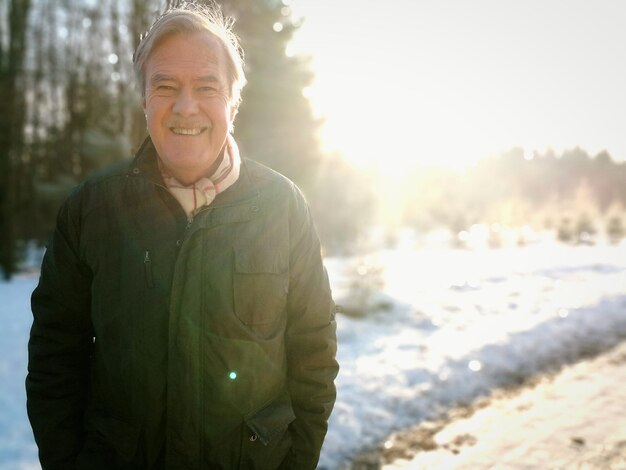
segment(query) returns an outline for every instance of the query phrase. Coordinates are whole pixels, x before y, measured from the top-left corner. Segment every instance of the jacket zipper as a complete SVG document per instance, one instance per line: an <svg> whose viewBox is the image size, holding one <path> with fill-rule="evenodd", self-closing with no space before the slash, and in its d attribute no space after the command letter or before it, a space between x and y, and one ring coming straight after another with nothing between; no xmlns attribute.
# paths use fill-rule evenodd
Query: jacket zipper
<svg viewBox="0 0 626 470"><path fill-rule="evenodd" d="M148 287L151 288L154 286L152 268L150 254L148 250L145 251L144 260L144 268L146 280Z"/></svg>

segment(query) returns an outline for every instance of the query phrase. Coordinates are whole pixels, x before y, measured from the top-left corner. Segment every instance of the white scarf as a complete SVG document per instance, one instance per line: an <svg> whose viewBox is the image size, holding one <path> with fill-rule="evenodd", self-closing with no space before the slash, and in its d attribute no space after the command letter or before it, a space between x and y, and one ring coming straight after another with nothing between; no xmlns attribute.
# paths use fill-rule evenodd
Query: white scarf
<svg viewBox="0 0 626 470"><path fill-rule="evenodd" d="M226 140L223 159L214 173L208 177L203 177L191 185L185 185L178 181L173 175L169 174L164 166L159 161L159 165L162 177L170 193L178 200L190 220L194 216L197 211L203 207L211 204L217 195L225 190L237 181L240 171L240 167L241 161L237 145L233 137L229 133Z"/></svg>

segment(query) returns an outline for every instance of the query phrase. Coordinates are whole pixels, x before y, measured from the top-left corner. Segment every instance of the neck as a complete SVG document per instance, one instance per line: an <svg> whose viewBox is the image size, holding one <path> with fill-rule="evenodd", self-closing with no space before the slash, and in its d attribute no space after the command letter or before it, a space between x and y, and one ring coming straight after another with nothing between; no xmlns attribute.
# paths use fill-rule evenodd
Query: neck
<svg viewBox="0 0 626 470"><path fill-rule="evenodd" d="M224 148L222 150L216 159L208 169L199 169L195 168L189 170L169 167L160 159L160 163L169 174L174 177L177 181L186 186L189 186L195 183L199 180L204 177L210 178L215 172L223 160L224 156Z"/></svg>

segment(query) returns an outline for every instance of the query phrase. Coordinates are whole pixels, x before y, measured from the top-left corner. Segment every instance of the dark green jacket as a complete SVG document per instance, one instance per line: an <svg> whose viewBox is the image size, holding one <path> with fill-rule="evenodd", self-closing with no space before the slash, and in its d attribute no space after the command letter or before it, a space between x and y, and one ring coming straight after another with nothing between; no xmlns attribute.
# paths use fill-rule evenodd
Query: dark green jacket
<svg viewBox="0 0 626 470"><path fill-rule="evenodd" d="M153 146L148 139L132 163L90 179L75 190L60 210L56 228L44 258L40 281L32 297L33 323L29 344L29 367L27 381L28 412L44 469L189 468L315 468L335 398L334 379L337 373L334 307L320 252L320 247L305 200L293 183L263 166L244 159L238 181L188 223L183 210L161 182Z"/></svg>

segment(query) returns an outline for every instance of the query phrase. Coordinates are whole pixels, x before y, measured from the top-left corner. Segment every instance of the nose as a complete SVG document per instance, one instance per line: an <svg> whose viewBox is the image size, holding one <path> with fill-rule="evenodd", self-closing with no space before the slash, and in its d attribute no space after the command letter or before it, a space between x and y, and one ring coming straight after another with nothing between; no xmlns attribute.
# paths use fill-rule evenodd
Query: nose
<svg viewBox="0 0 626 470"><path fill-rule="evenodd" d="M197 101L191 92L186 90L181 90L181 91L176 98L172 109L174 113L183 116L188 116L196 114L198 111L198 105Z"/></svg>

